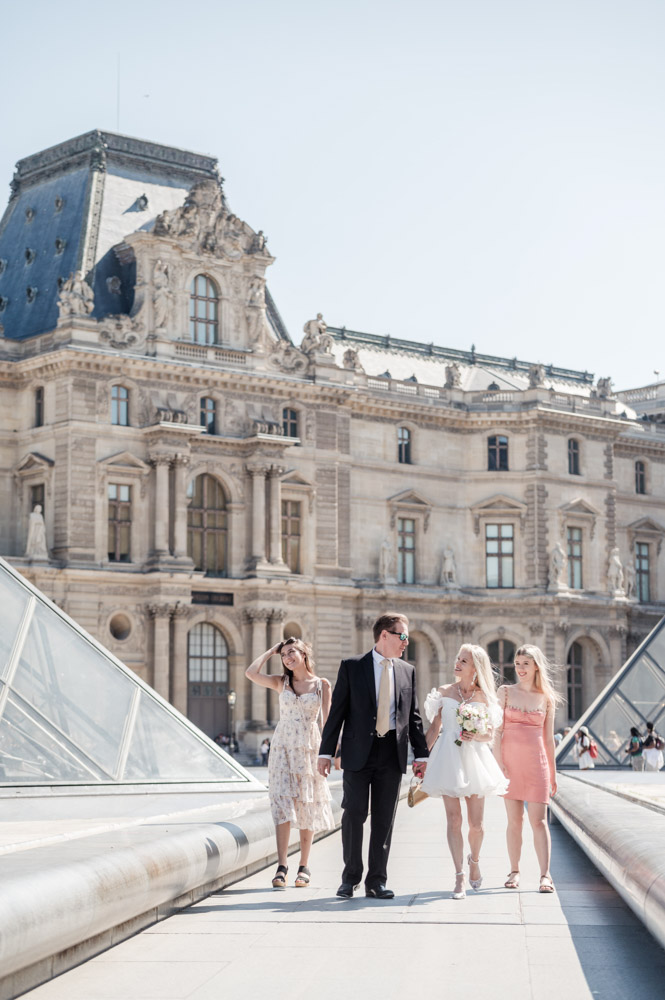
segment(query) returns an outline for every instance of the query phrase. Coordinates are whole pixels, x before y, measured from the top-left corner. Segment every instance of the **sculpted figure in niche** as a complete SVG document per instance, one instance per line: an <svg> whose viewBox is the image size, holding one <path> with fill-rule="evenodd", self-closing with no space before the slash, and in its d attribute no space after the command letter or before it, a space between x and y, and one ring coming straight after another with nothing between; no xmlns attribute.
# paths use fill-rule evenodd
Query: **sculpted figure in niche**
<svg viewBox="0 0 665 1000"><path fill-rule="evenodd" d="M308 320L304 325L303 330L305 334L301 344L301 350L305 353L309 355L315 352L332 353L332 337L327 332L327 325L324 320L321 313L317 313L316 319Z"/></svg>
<svg viewBox="0 0 665 1000"><path fill-rule="evenodd" d="M440 585L447 589L456 589L458 586L455 557L452 547L448 546L444 548L440 578Z"/></svg>
<svg viewBox="0 0 665 1000"><path fill-rule="evenodd" d="M172 298L172 293L169 287L169 274L167 264L158 259L155 265L153 275L153 310L154 330L162 329L166 324Z"/></svg>
<svg viewBox="0 0 665 1000"><path fill-rule="evenodd" d="M444 386L446 389L459 388L461 384L461 371L458 362L454 362L446 366L446 380Z"/></svg>
<svg viewBox="0 0 665 1000"><path fill-rule="evenodd" d="M558 541L553 548L550 555L549 574L549 588L555 590L564 585L563 575L566 559L564 551Z"/></svg>
<svg viewBox="0 0 665 1000"><path fill-rule="evenodd" d="M624 594L624 576L623 568L620 557L620 551L618 547L612 549L609 560L608 574L607 578L609 592L615 594Z"/></svg>
<svg viewBox="0 0 665 1000"><path fill-rule="evenodd" d="M392 565L393 559L392 546L389 539L385 538L382 543L379 554L379 580L384 583L388 582L392 575Z"/></svg>
<svg viewBox="0 0 665 1000"><path fill-rule="evenodd" d="M34 559L47 559L49 558L46 540L45 524L41 504L36 504L29 518L28 536L26 545L25 556Z"/></svg>
<svg viewBox="0 0 665 1000"><path fill-rule="evenodd" d="M624 568L625 588L625 593L628 598L634 598L636 594L636 570L633 562L631 559Z"/></svg>
<svg viewBox="0 0 665 1000"><path fill-rule="evenodd" d="M84 279L83 272L79 270L74 273L63 283L58 300L60 318L71 316L89 316L94 308L94 295L91 288Z"/></svg>

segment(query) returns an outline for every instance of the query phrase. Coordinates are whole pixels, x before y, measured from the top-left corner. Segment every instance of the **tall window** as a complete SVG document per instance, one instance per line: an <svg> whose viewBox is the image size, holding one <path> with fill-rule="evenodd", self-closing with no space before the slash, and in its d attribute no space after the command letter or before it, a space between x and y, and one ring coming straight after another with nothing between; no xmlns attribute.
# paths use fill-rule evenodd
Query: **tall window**
<svg viewBox="0 0 665 1000"><path fill-rule="evenodd" d="M227 515L225 494L219 482L207 473L197 477L189 486L188 493L189 500L187 517L188 527L188 553L194 562L195 568L204 571L211 576L225 576L227 571Z"/></svg>
<svg viewBox="0 0 665 1000"><path fill-rule="evenodd" d="M38 387L35 389L34 402L34 427L42 427L44 423L44 387Z"/></svg>
<svg viewBox="0 0 665 1000"><path fill-rule="evenodd" d="M571 720L579 719L583 711L582 702L582 682L583 648L580 642L573 642L569 650L567 658L567 687L568 715Z"/></svg>
<svg viewBox="0 0 665 1000"><path fill-rule="evenodd" d="M209 683L228 684L229 671L228 647L224 637L218 628L208 623L200 623L192 628L188 635L188 676L190 683Z"/></svg>
<svg viewBox="0 0 665 1000"><path fill-rule="evenodd" d="M516 648L515 644L511 641L501 638L491 642L487 645L487 651L490 658L499 675L499 683L515 683L516 679L514 665L514 660Z"/></svg>
<svg viewBox="0 0 665 1000"><path fill-rule="evenodd" d="M111 392L111 423L114 425L125 426L129 426L129 390L123 386L113 385Z"/></svg>
<svg viewBox="0 0 665 1000"><path fill-rule="evenodd" d="M398 427L398 462L402 464L411 464L411 431L405 427Z"/></svg>
<svg viewBox="0 0 665 1000"><path fill-rule="evenodd" d="M127 485L108 484L108 558L110 562L130 562L131 506L131 487Z"/></svg>
<svg viewBox="0 0 665 1000"><path fill-rule="evenodd" d="M580 451L579 442L575 439L568 439L568 474L580 475Z"/></svg>
<svg viewBox="0 0 665 1000"><path fill-rule="evenodd" d="M508 438L504 436L490 436L488 439L488 471L508 471Z"/></svg>
<svg viewBox="0 0 665 1000"><path fill-rule="evenodd" d="M30 487L30 512L34 511L36 505L40 505L42 509L41 511L43 516L45 513L45 487L43 483L37 484Z"/></svg>
<svg viewBox="0 0 665 1000"><path fill-rule="evenodd" d="M635 492L642 495L646 494L646 469L644 461L635 461Z"/></svg>
<svg viewBox="0 0 665 1000"><path fill-rule="evenodd" d="M281 506L282 510L282 559L293 573L301 573L301 505L300 501L282 500Z"/></svg>
<svg viewBox="0 0 665 1000"><path fill-rule="evenodd" d="M398 518L398 558L397 577L398 583L415 584L415 551L416 531L415 520L411 518Z"/></svg>
<svg viewBox="0 0 665 1000"><path fill-rule="evenodd" d="M485 529L486 553L486 587L491 588L514 588L514 526L510 524L486 524Z"/></svg>
<svg viewBox="0 0 665 1000"><path fill-rule="evenodd" d="M282 411L282 423L284 436L292 438L299 437L298 428L298 411L291 408L284 408Z"/></svg>
<svg viewBox="0 0 665 1000"><path fill-rule="evenodd" d="M638 601L643 602L650 602L651 598L650 593L650 558L649 543L637 542L635 548L636 586Z"/></svg>
<svg viewBox="0 0 665 1000"><path fill-rule="evenodd" d="M568 580L568 586L572 589L581 590L583 586L583 564L582 531L581 527L576 527L568 526L567 531Z"/></svg>
<svg viewBox="0 0 665 1000"><path fill-rule="evenodd" d="M205 275L200 274L193 279L191 287L190 304L190 339L196 343L203 344L214 344L218 342L218 305L219 299L217 289L213 281Z"/></svg>
<svg viewBox="0 0 665 1000"><path fill-rule="evenodd" d="M216 405L215 400L209 397L203 397L200 401L200 425L204 428L206 433L214 435L216 432Z"/></svg>

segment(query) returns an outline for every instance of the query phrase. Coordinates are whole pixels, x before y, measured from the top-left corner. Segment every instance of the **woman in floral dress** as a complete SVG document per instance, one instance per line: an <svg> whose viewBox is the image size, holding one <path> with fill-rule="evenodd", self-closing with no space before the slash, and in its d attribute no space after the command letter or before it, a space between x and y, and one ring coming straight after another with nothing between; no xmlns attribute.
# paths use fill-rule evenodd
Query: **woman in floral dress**
<svg viewBox="0 0 665 1000"><path fill-rule="evenodd" d="M322 729L328 716L331 700L331 687L328 679L316 677L310 645L297 638L288 638L260 655L246 670L246 675L252 682L279 692L280 718L271 741L268 771L268 788L272 814L276 829L278 867L271 886L276 889L286 889L288 872L287 859L291 825L300 829L300 866L294 883L297 888L309 885L311 874L307 866L314 833L334 828L330 792L326 780L318 773L317 764L321 733L318 723L320 717ZM267 675L261 673L262 668L273 654L281 654L283 674Z"/></svg>

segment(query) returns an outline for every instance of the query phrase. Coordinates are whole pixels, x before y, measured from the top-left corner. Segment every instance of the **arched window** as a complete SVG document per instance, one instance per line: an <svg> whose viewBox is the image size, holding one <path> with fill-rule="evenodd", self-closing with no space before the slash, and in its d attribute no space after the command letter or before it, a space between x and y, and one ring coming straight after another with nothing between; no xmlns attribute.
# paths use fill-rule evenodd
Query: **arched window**
<svg viewBox="0 0 665 1000"><path fill-rule="evenodd" d="M514 643L501 637L500 639L490 642L487 647L488 654L499 676L499 684L507 683L512 684L516 681L514 666L514 660L516 647Z"/></svg>
<svg viewBox="0 0 665 1000"><path fill-rule="evenodd" d="M497 435L488 437L487 441L488 445L488 471L508 471L508 440L507 436Z"/></svg>
<svg viewBox="0 0 665 1000"><path fill-rule="evenodd" d="M208 623L201 623L194 626L188 634L188 716L200 729L213 738L221 733L230 735L228 694L229 672L229 651L225 638L219 629Z"/></svg>
<svg viewBox="0 0 665 1000"><path fill-rule="evenodd" d="M199 475L190 485L188 491L189 502L187 515L188 537L188 553L194 562L195 569L200 570L211 576L227 576L227 521L226 498L220 483L213 477L207 474Z"/></svg>
<svg viewBox="0 0 665 1000"><path fill-rule="evenodd" d="M398 427L397 433L398 437L398 462L401 464L411 464L411 431L406 427Z"/></svg>
<svg viewBox="0 0 665 1000"><path fill-rule="evenodd" d="M207 275L199 274L192 280L190 302L190 337L193 342L201 344L214 344L218 342L218 309L219 297L217 287Z"/></svg>
<svg viewBox="0 0 665 1000"><path fill-rule="evenodd" d="M568 715L571 720L577 720L583 713L582 699L582 684L583 650L582 644L578 642L573 642L568 652L567 659L567 687Z"/></svg>
<svg viewBox="0 0 665 1000"><path fill-rule="evenodd" d="M642 495L646 494L646 467L644 461L635 461L635 492Z"/></svg>
<svg viewBox="0 0 665 1000"><path fill-rule="evenodd" d="M119 385L113 385L111 392L111 424L121 426L129 426L129 391L126 387Z"/></svg>
<svg viewBox="0 0 665 1000"><path fill-rule="evenodd" d="M203 397L200 401L200 425L204 428L206 433L215 435L216 431L216 405L215 400L209 397Z"/></svg>
<svg viewBox="0 0 665 1000"><path fill-rule="evenodd" d="M580 451L579 442L575 439L568 439L568 474L580 475Z"/></svg>

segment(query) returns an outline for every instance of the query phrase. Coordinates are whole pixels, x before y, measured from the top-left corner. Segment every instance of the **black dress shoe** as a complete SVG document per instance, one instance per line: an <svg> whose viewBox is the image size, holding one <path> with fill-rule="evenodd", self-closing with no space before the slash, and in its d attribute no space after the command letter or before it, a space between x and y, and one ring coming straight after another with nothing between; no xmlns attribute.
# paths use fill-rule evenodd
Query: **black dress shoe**
<svg viewBox="0 0 665 1000"><path fill-rule="evenodd" d="M366 887L365 895L368 897L385 900L394 898L394 892L383 885L380 884L373 887Z"/></svg>
<svg viewBox="0 0 665 1000"><path fill-rule="evenodd" d="M340 897L347 898L352 898L354 891L355 886L350 883L342 882L337 891L336 895Z"/></svg>

